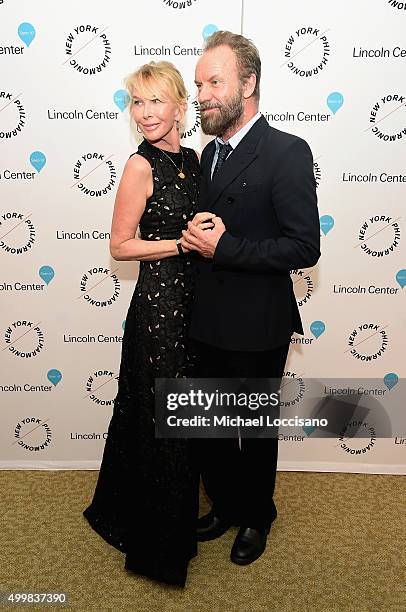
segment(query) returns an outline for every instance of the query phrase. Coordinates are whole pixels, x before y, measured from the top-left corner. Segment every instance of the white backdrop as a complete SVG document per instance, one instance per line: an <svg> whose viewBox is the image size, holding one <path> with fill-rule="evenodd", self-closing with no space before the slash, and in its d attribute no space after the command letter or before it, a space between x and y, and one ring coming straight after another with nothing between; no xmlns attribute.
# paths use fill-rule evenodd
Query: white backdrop
<svg viewBox="0 0 406 612"><path fill-rule="evenodd" d="M116 392L123 324L139 269L135 262L116 262L109 256L108 241L114 198L124 163L137 146L130 130L122 79L137 66L152 59L167 59L179 66L191 95L184 144L201 149L207 141L201 134L193 80L194 66L205 35L216 28L242 32L257 44L262 60L261 110L274 127L305 137L314 153L322 231L322 257L315 269L291 271L305 329L305 339L293 338L286 371L297 378L314 377L369 378L392 394L400 393L400 385L387 389L387 373L404 377L405 263L402 210L405 196L406 88L405 82L406 50L402 34L406 25L405 4L386 0L347 2L334 5L315 0L311 3L226 0L153 0L116 6L104 1L57 3L46 0L36 2L3 0L0 4L0 256L2 261L0 331L2 345L0 379L1 401L0 468L87 469L98 467ZM280 443L279 469L357 472L405 473L405 438L352 441L347 450L339 439L315 440L305 434Z"/></svg>

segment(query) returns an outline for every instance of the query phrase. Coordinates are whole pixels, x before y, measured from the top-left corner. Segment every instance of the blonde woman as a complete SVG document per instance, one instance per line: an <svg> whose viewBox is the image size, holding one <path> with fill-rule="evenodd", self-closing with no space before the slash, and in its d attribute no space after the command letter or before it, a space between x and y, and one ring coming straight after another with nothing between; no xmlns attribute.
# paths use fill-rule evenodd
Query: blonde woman
<svg viewBox="0 0 406 612"><path fill-rule="evenodd" d="M193 374L194 355L188 333L194 282L193 257L179 244L183 230L196 214L200 176L199 161L195 150L180 146L179 126L184 118L187 94L181 75L172 63L161 61L143 65L125 81L131 98L131 115L144 139L137 150L126 163L116 197L111 230L110 253L115 260L140 260L139 276L126 318L117 394L93 501L84 513L93 529L109 543L126 554L125 568L156 580L180 586L185 585L189 560L197 554L196 527L198 508L198 476L193 463L188 440L154 438L154 379L160 377L183 377Z"/></svg>

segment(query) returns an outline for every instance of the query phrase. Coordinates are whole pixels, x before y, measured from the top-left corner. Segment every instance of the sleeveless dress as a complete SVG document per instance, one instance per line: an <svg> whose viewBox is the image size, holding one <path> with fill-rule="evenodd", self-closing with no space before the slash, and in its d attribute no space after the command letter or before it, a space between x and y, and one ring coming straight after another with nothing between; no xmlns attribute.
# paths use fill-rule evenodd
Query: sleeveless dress
<svg viewBox="0 0 406 612"><path fill-rule="evenodd" d="M94 530L110 544L126 554L125 569L173 585L185 586L189 560L197 554L196 525L198 513L199 478L189 440L155 438L154 407L154 377L192 377L196 358L192 341L188 335L195 274L193 257L177 255L154 261L140 261L139 275L129 307L124 329L118 387L93 500L83 513ZM192 149L183 147L179 153L164 152L144 140L136 152L146 158L152 167L154 189L140 220L141 239L158 240L179 238L188 221L192 219L197 209L200 170L197 155ZM185 179L177 177L182 163L183 153Z"/></svg>

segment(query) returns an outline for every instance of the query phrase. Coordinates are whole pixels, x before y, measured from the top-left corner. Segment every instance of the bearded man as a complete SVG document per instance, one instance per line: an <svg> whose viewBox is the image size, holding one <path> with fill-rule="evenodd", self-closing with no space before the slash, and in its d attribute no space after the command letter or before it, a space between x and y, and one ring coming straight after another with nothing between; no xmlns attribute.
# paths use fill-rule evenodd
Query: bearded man
<svg viewBox="0 0 406 612"><path fill-rule="evenodd" d="M283 375L292 333L304 334L290 276L290 270L314 266L320 257L320 231L312 153L304 139L272 128L258 110L260 90L261 63L258 51L252 42L240 35L220 30L207 39L204 51L197 64L195 75L203 132L217 137L204 148L201 156L202 178L199 212L183 233L181 246L197 252L198 268L190 334L196 341L200 358L197 376L211 378L267 378L280 379ZM220 536L234 524L240 527L231 551L231 561L241 565L249 564L263 554L270 528L278 513L273 499L278 451L278 438L236 438L194 439L194 443L206 492L214 504L210 512L198 520L198 540L210 540Z"/></svg>

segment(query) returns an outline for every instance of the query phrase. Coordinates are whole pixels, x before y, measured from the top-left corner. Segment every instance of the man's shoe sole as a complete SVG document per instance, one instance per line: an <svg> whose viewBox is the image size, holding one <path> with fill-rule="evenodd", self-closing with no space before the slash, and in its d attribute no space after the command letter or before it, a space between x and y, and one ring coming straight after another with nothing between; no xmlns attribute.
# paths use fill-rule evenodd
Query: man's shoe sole
<svg viewBox="0 0 406 612"><path fill-rule="evenodd" d="M265 550L266 546L267 545L265 545L262 551L254 557L252 558L245 559L235 558L230 555L230 560L234 563L238 565L247 565L255 561L259 558L261 557Z"/></svg>

